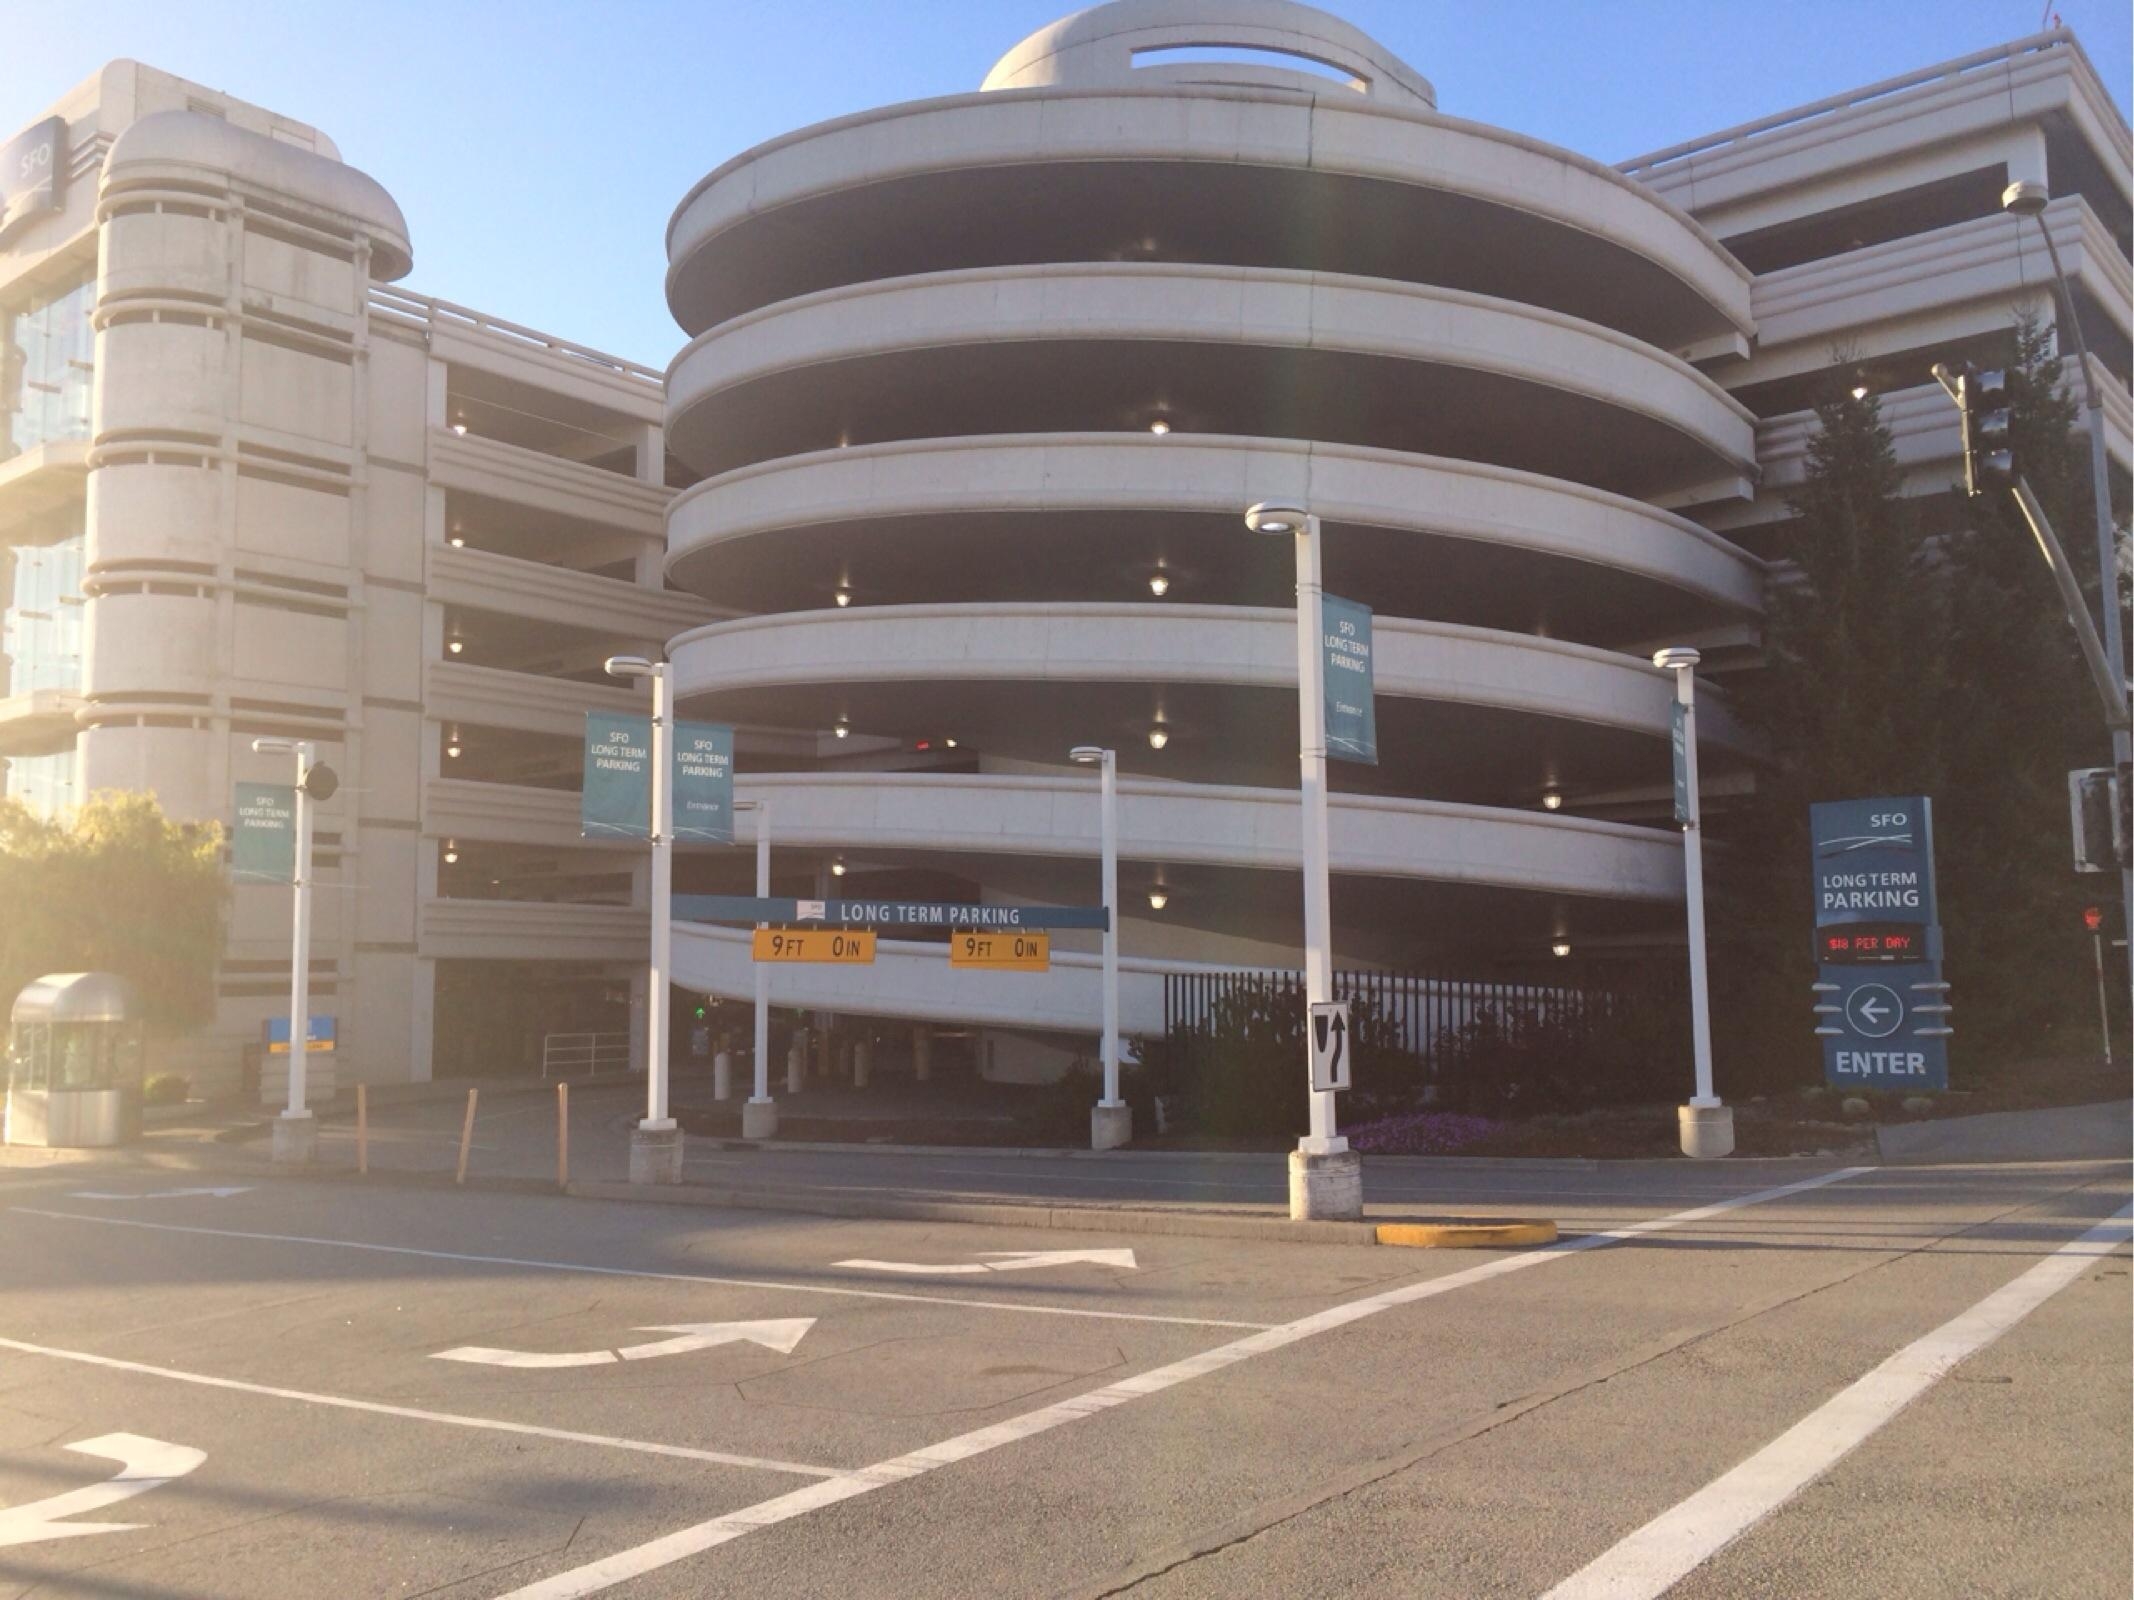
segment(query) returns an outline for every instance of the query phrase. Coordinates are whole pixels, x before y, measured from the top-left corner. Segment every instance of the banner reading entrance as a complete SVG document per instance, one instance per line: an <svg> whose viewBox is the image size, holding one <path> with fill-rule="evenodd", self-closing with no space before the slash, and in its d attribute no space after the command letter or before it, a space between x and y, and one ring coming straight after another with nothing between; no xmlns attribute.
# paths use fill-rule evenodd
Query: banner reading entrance
<svg viewBox="0 0 2134 1600"><path fill-rule="evenodd" d="M650 837L651 718L640 714L587 712L581 799L581 830L586 837ZM725 844L733 843L733 735L731 727L678 721L675 725L671 763L675 837L680 840Z"/></svg>
<svg viewBox="0 0 2134 1600"><path fill-rule="evenodd" d="M1327 757L1365 764L1377 764L1372 647L1372 611L1366 606L1328 594L1322 594L1323 689Z"/></svg>
<svg viewBox="0 0 2134 1600"><path fill-rule="evenodd" d="M235 882L288 884L294 882L296 846L295 823L295 789L291 785L240 782L236 785L235 824L232 835L232 873Z"/></svg>

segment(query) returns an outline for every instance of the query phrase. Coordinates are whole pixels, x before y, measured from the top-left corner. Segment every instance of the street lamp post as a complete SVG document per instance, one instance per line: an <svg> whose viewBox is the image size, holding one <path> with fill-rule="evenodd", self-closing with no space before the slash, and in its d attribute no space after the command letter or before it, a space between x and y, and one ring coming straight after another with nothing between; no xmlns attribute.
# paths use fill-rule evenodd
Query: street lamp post
<svg viewBox="0 0 2134 1600"><path fill-rule="evenodd" d="M753 1093L742 1110L742 1137L749 1140L768 1139L776 1134L778 1114L769 1086L769 963L755 962L754 967L754 1024ZM754 818L757 898L768 898L770 891L770 806L767 799L737 800L735 811L752 811Z"/></svg>
<svg viewBox="0 0 2134 1600"><path fill-rule="evenodd" d="M1071 761L1100 767L1101 893L1107 916L1102 955L1102 1097L1092 1111L1091 1138L1093 1151L1113 1149L1131 1142L1132 1112L1119 1093L1118 921L1116 751L1109 748L1079 745L1070 751Z"/></svg>
<svg viewBox="0 0 2134 1600"><path fill-rule="evenodd" d="M294 753L298 779L294 791L295 842L288 1075L286 1108L271 1126L271 1160L284 1163L309 1162L316 1151L317 1123L307 1104L309 971L313 865L313 798L329 798L337 785L331 769L317 763L313 741L263 736L251 742L256 753Z"/></svg>
<svg viewBox="0 0 2134 1600"><path fill-rule="evenodd" d="M2046 245L2067 336L2073 346L2082 382L2089 451L2095 532L2103 613L2103 643L2113 685L2118 689L2122 709L2126 704L2127 662L2119 595L2117 534L2111 511L2102 398L2092 374L2069 284L2050 229L2043 216L2051 198L2045 184L2026 180L2010 184L2001 196L2004 209L2016 217L2034 217ZM2115 767L2124 769L2134 748L2124 717L2111 732ZM2134 914L2134 863L2121 866L2123 910Z"/></svg>
<svg viewBox="0 0 2134 1600"><path fill-rule="evenodd" d="M1697 747L1694 699L1694 671L1701 658L1696 649L1674 646L1654 653L1654 665L1673 672L1680 737L1678 780L1684 796L1679 819L1683 834L1695 1083L1692 1099L1678 1110L1680 1142L1685 1155L1698 1159L1729 1156L1734 1148L1733 1114L1714 1093L1710 1030Z"/></svg>
<svg viewBox="0 0 2134 1600"><path fill-rule="evenodd" d="M650 678L653 694L650 747L651 781L651 915L647 1010L647 1114L632 1134L629 1180L637 1184L674 1184L682 1178L682 1134L669 1108L670 981L671 977L673 807L671 761L673 722L669 665L634 656L615 656L603 663L606 673L617 678Z"/></svg>
<svg viewBox="0 0 2134 1600"><path fill-rule="evenodd" d="M1332 1001L1328 815L1320 522L1301 504L1266 500L1247 509L1244 521L1250 531L1270 537L1293 536L1295 554L1300 757L1300 790L1306 994L1308 1006ZM1360 1219L1362 1212L1361 1160L1337 1132L1333 1091L1309 1090L1309 1131L1290 1155L1290 1212L1295 1220ZM1307 1018L1307 1069L1309 1073L1309 1023Z"/></svg>

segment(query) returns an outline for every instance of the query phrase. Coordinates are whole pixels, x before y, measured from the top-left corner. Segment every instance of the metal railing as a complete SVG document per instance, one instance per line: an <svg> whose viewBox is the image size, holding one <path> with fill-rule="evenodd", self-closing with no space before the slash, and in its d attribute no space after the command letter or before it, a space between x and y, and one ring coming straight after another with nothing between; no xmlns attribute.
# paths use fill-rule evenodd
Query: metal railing
<svg viewBox="0 0 2134 1600"><path fill-rule="evenodd" d="M542 1078L560 1077L573 1078L597 1076L606 1072L623 1073L633 1069L629 1034L625 1032L546 1033L542 1042Z"/></svg>
<svg viewBox="0 0 2134 1600"><path fill-rule="evenodd" d="M656 369L444 300L374 283L369 290L372 307L390 316L426 324L452 324L584 362L622 376L647 380L656 385L664 384L664 373Z"/></svg>
<svg viewBox="0 0 2134 1600"><path fill-rule="evenodd" d="M1672 163L1738 144L1765 134L1854 108L1916 88L1993 68L2016 58L2058 48L2078 48L2069 29L2056 28L1936 65L1633 158L1618 165L1618 170L1631 177L1646 178Z"/></svg>
<svg viewBox="0 0 2134 1600"><path fill-rule="evenodd" d="M1686 984L1673 964L1660 971L1640 967L1591 981L1531 981L1478 978L1416 971L1336 970L1332 976L1332 997L1371 1012L1374 1036L1388 1047L1412 1053L1426 1076L1434 1079L1481 1024L1544 1023L1568 1049L1582 1049L1632 1009L1659 1008L1682 1015L1681 1037L1687 1041ZM1261 969L1165 974L1164 1017L1166 1038L1192 1045L1212 1042L1209 1031L1236 1002L1245 1001L1302 1016L1305 1000L1303 975L1293 970Z"/></svg>

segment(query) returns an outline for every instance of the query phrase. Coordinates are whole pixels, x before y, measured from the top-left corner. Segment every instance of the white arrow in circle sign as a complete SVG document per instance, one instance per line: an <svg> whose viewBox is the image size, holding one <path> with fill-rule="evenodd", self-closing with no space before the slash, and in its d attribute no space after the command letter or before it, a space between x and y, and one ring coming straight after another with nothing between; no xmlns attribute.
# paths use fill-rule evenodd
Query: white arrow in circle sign
<svg viewBox="0 0 2134 1600"><path fill-rule="evenodd" d="M744 1340L789 1355L815 1323L812 1318L746 1322L653 1326L632 1330L673 1334L677 1337L613 1349L567 1352L542 1352L468 1346L433 1353L434 1359L517 1368L548 1369L602 1365L688 1353Z"/></svg>
<svg viewBox="0 0 2134 1600"><path fill-rule="evenodd" d="M100 1201L139 1201L191 1197L208 1197L223 1198L250 1192L250 1186L235 1187L185 1188L162 1191L131 1193L87 1191L70 1192L69 1198Z"/></svg>
<svg viewBox="0 0 2134 1600"><path fill-rule="evenodd" d="M1902 1001L1892 988L1880 983L1867 983L1853 990L1846 1000L1846 1018L1856 1033L1868 1038L1884 1038L1896 1032L1903 1022L1905 1011Z"/></svg>
<svg viewBox="0 0 2134 1600"><path fill-rule="evenodd" d="M1128 1249L1065 1250L1042 1252L980 1252L981 1256L991 1258L973 1263L932 1264L855 1259L832 1263L837 1267L910 1274L971 1274L1025 1270L1053 1266L1085 1263L1128 1270L1138 1270L1134 1250Z"/></svg>
<svg viewBox="0 0 2134 1600"><path fill-rule="evenodd" d="M112 1433L66 1446L74 1452L120 1462L122 1471L104 1482L13 1508L0 1508L0 1547L134 1529L140 1524L63 1522L59 1519L95 1511L171 1482L194 1470L207 1458L203 1451L128 1433Z"/></svg>

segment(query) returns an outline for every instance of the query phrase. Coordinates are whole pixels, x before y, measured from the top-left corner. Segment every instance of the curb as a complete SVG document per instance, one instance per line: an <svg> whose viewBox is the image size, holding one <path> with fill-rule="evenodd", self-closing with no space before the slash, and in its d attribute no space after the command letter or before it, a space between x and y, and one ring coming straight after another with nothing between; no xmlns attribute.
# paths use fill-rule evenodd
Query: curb
<svg viewBox="0 0 2134 1600"><path fill-rule="evenodd" d="M1509 1219L1501 1221L1378 1224L1375 1236L1378 1245L1430 1249L1513 1248L1550 1245L1559 1241L1558 1225L1552 1220Z"/></svg>
<svg viewBox="0 0 2134 1600"><path fill-rule="evenodd" d="M690 1147L709 1146L728 1151L779 1154L835 1154L938 1157L945 1156L1121 1162L1169 1160L1227 1164L1280 1162L1286 1158L1287 1148L1268 1151L1200 1151L1121 1148L1102 1152L1079 1147L1037 1147L970 1145L927 1145L799 1140L748 1140L718 1135L690 1135ZM1365 1153L1371 1163L1429 1164L1451 1170L1510 1170L1597 1171L1602 1163L1595 1158L1481 1157Z"/></svg>
<svg viewBox="0 0 2134 1600"><path fill-rule="evenodd" d="M796 1192L746 1191L697 1185L645 1186L603 1181L570 1184L565 1192L574 1198L792 1213L852 1219L929 1221L1136 1235L1255 1239L1274 1242L1427 1248L1504 1248L1555 1243L1558 1225L1546 1220L1391 1222L1298 1221L1275 1215L1236 1215L1027 1202L920 1201Z"/></svg>

